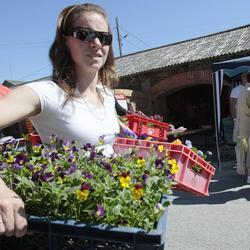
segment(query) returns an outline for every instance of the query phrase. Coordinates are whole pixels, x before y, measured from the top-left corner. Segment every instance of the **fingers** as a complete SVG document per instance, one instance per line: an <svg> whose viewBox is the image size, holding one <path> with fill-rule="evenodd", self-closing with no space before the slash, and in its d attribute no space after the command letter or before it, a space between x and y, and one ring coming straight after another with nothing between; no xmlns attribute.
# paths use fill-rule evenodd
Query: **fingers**
<svg viewBox="0 0 250 250"><path fill-rule="evenodd" d="M15 236L17 237L21 237L25 235L27 230L27 223L26 216L25 212L24 207L20 207L18 211L16 211L15 215L14 213L15 230Z"/></svg>
<svg viewBox="0 0 250 250"><path fill-rule="evenodd" d="M2 220L1 229L1 234L6 236L8 237L14 234L14 212L12 208L12 204L8 203L9 199L7 200L2 200L0 206L1 204L1 208L0 212Z"/></svg>
<svg viewBox="0 0 250 250"><path fill-rule="evenodd" d="M27 226L27 222L25 213L24 209L24 205L21 199L19 198L12 198L8 199L0 200L0 222L2 218L2 223L0 223L0 231L0 235L4 235L8 237L11 236L15 235L17 237L22 237L26 232Z"/></svg>
<svg viewBox="0 0 250 250"><path fill-rule="evenodd" d="M1 214L0 217L0 235L3 235L5 233L5 229L3 220Z"/></svg>

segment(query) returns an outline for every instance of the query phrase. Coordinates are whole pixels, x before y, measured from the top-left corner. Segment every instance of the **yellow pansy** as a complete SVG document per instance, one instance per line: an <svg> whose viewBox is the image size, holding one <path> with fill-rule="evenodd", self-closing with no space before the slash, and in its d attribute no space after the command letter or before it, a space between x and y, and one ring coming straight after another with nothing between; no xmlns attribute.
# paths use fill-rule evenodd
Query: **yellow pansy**
<svg viewBox="0 0 250 250"><path fill-rule="evenodd" d="M13 163L15 159L14 158L12 155L8 155L7 163L8 162L9 163Z"/></svg>
<svg viewBox="0 0 250 250"><path fill-rule="evenodd" d="M68 152L70 150L70 146L68 145L64 145L63 147L66 152Z"/></svg>
<svg viewBox="0 0 250 250"><path fill-rule="evenodd" d="M37 146L35 144L32 148L35 154L36 152L37 154L41 152L42 149L41 146Z"/></svg>
<svg viewBox="0 0 250 250"><path fill-rule="evenodd" d="M166 148L166 151L165 156L168 157L169 156L169 152Z"/></svg>
<svg viewBox="0 0 250 250"><path fill-rule="evenodd" d="M170 159L169 158L168 163L170 166L169 170L171 174L175 174L179 171L179 167L175 159Z"/></svg>
<svg viewBox="0 0 250 250"><path fill-rule="evenodd" d="M161 154L164 149L163 145L158 145L158 150Z"/></svg>
<svg viewBox="0 0 250 250"><path fill-rule="evenodd" d="M123 177L123 176L119 178L120 183L123 188L125 188L129 187L130 181L131 181L131 177L129 176Z"/></svg>
<svg viewBox="0 0 250 250"><path fill-rule="evenodd" d="M143 167L144 166L146 161L144 160L146 159L139 158L138 160L137 158L137 163L139 167Z"/></svg>
<svg viewBox="0 0 250 250"><path fill-rule="evenodd" d="M87 190L80 191L82 190L76 190L75 194L76 194L77 199L81 201L86 201L89 195L90 191L86 189Z"/></svg>
<svg viewBox="0 0 250 250"><path fill-rule="evenodd" d="M130 190L132 190L132 195L135 200L140 200L144 192L142 188L138 188L138 189L134 187Z"/></svg>

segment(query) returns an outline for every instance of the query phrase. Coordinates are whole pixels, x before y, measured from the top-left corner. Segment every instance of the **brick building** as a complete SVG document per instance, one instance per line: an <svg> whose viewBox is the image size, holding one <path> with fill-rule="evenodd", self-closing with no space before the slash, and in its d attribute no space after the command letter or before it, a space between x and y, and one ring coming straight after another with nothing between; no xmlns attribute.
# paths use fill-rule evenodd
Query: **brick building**
<svg viewBox="0 0 250 250"><path fill-rule="evenodd" d="M240 57L250 55L250 25L247 25L213 34L176 43L119 57L116 60L117 69L120 77L120 83L117 91L125 94L132 100L137 103L138 109L148 114L156 113L163 115L166 121L171 121L177 125L181 124L191 128L196 128L208 124L213 124L213 107L212 84L212 76L211 65L216 62ZM222 94L222 117L229 116L229 96L232 85L232 80L226 78Z"/></svg>

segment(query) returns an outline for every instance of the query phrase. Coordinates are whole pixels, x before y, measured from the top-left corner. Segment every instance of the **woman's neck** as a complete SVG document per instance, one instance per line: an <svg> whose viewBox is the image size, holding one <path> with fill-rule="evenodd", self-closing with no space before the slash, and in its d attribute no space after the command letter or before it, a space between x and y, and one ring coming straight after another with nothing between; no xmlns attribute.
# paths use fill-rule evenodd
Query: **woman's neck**
<svg viewBox="0 0 250 250"><path fill-rule="evenodd" d="M79 91L81 95L86 96L90 94L92 94L90 95L96 94L96 87L98 83L98 72L95 74L76 74L76 87L78 91Z"/></svg>
<svg viewBox="0 0 250 250"><path fill-rule="evenodd" d="M100 106L103 105L103 98L99 91L98 92L97 85L99 82L98 76L98 72L95 74L89 74L91 73L85 74L76 74L76 87L78 92L85 102L86 100L96 106Z"/></svg>

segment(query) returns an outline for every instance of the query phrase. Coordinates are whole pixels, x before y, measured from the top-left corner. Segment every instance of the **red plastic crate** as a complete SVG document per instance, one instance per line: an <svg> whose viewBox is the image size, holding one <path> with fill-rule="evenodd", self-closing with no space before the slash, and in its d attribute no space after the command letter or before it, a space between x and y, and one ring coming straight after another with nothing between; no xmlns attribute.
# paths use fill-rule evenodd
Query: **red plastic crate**
<svg viewBox="0 0 250 250"><path fill-rule="evenodd" d="M128 127L137 135L141 135L145 134L153 138L157 139L161 141L166 141L167 137L167 132L169 125L168 123L161 122L156 120L143 117L139 115L131 114L125 116L128 120Z"/></svg>
<svg viewBox="0 0 250 250"><path fill-rule="evenodd" d="M176 188L193 193L197 195L204 196L208 196L209 194L208 190L210 181L212 177L215 173L215 168L191 150L191 149L184 145L180 145L153 141L139 140L127 138L117 138L113 146L115 152L120 153L124 152L130 148L136 147L138 150L138 156L145 157L150 153L150 149L152 145L163 145L163 147L169 151L169 156L175 159L179 167L178 173L174 175L174 180L178 183ZM198 173L192 169L194 165L200 167L201 171Z"/></svg>
<svg viewBox="0 0 250 250"><path fill-rule="evenodd" d="M41 143L41 139L39 135L34 133L30 133L32 134L29 134L29 140L32 145L40 144Z"/></svg>

